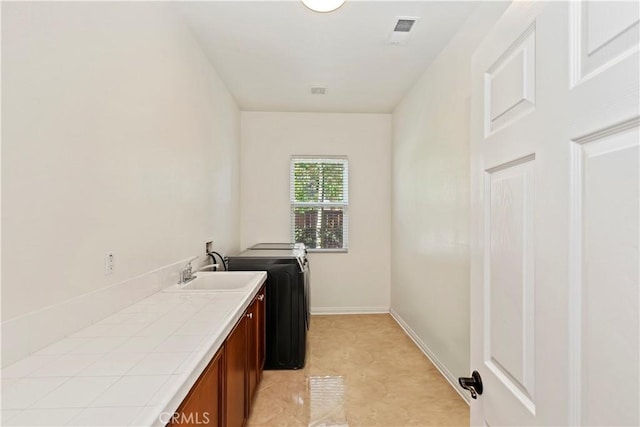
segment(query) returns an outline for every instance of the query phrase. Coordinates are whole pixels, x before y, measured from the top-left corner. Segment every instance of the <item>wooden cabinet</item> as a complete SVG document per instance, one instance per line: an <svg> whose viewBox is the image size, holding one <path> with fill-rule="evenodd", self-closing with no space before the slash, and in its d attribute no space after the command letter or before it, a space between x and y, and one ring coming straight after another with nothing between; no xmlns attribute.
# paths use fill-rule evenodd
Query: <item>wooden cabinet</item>
<svg viewBox="0 0 640 427"><path fill-rule="evenodd" d="M222 397L221 393L224 353L224 348L221 348L198 379L183 402L171 417L168 426L200 426L204 425L214 427L222 426Z"/></svg>
<svg viewBox="0 0 640 427"><path fill-rule="evenodd" d="M225 375L226 383L224 388L225 426L234 427L238 427L243 426L247 417L246 404L246 375L248 354L247 349L247 318L245 313L227 339L225 345Z"/></svg>
<svg viewBox="0 0 640 427"><path fill-rule="evenodd" d="M262 374L266 354L265 343L266 324L265 311L266 292L263 286L226 339L223 345L199 378L168 424L168 426L210 426L241 427L245 425L251 408L251 404Z"/></svg>
<svg viewBox="0 0 640 427"><path fill-rule="evenodd" d="M258 382L260 382L266 359L266 289L264 285L258 295L257 314L258 346L257 350L258 362Z"/></svg>
<svg viewBox="0 0 640 427"><path fill-rule="evenodd" d="M248 377L248 387L247 412L250 413L250 408L259 382L263 371L266 352L265 351L265 335L266 331L265 312L265 298L266 294L264 286L258 293L247 311L248 333L248 367L247 371Z"/></svg>

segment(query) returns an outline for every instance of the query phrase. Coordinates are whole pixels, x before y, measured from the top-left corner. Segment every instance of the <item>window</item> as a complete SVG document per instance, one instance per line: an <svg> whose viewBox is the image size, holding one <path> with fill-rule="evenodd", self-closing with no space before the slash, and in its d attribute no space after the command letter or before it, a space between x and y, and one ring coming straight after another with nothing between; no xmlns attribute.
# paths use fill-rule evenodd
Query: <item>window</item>
<svg viewBox="0 0 640 427"><path fill-rule="evenodd" d="M291 214L291 229L292 241L304 243L310 249L320 251L345 251L348 247L348 161L346 157L296 157L291 158L290 180Z"/></svg>

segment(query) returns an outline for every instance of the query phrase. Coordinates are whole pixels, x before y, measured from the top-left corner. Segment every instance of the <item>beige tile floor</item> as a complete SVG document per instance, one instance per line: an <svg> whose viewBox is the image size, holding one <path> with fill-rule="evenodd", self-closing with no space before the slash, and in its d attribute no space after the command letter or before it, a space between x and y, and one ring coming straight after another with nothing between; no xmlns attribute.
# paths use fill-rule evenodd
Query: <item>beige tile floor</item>
<svg viewBox="0 0 640 427"><path fill-rule="evenodd" d="M248 425L252 427L307 426L319 427L330 426L469 426L469 409L467 405L398 325L389 314L368 315L313 316L308 338L307 362L304 369L295 371L265 371L255 399Z"/></svg>

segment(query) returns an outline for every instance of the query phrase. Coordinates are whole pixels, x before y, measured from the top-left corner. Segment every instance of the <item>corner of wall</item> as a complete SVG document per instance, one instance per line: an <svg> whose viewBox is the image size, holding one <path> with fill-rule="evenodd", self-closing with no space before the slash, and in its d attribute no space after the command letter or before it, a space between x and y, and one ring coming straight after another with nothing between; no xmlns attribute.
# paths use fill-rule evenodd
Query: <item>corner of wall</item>
<svg viewBox="0 0 640 427"><path fill-rule="evenodd" d="M508 6L510 2L487 2L479 5L456 34L393 111L392 165L391 292L391 313L456 388L455 376L469 373L469 295L469 235L470 195L469 191L470 121L470 66L472 53Z"/></svg>

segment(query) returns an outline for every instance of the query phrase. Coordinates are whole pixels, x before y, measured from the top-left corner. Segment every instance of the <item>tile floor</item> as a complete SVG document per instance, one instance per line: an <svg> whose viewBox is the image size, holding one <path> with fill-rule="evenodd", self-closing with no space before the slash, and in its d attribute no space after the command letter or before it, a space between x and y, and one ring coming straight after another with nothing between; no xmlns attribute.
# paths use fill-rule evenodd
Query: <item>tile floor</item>
<svg viewBox="0 0 640 427"><path fill-rule="evenodd" d="M297 371L264 371L247 427L307 426L311 427L346 426L469 426L469 408L454 390L393 319L390 315L367 315L313 316L308 338L307 362L304 369Z"/></svg>

